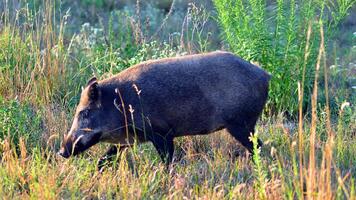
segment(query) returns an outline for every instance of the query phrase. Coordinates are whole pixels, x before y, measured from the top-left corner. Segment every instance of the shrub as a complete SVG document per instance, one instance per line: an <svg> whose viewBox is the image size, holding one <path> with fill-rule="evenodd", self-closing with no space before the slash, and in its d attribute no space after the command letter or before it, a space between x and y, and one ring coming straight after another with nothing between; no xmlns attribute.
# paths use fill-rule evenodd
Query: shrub
<svg viewBox="0 0 356 200"><path fill-rule="evenodd" d="M73 47L74 45L73 52L81 61L79 66L72 66L75 68L85 69L90 68L87 72L89 71L97 76L110 75L117 73L133 65L151 59L156 59L173 56L177 54L177 50L167 43L160 44L156 41L147 42L141 43L134 40L133 35L134 30L124 23L120 30L113 30L111 25L109 25L109 30L107 35L104 31L105 27L98 28L92 26L88 23L83 24L80 33L74 38ZM116 13L115 15L123 17L122 13ZM113 24L112 19L110 23ZM84 76L87 77L88 73Z"/></svg>
<svg viewBox="0 0 356 200"><path fill-rule="evenodd" d="M316 59L319 49L319 34L318 29L321 22L327 27L326 34L330 36L332 29L346 16L349 9L354 4L353 0L322 1L316 0L302 0L298 1L292 0L289 1L279 0L267 7L266 0L215 0L214 2L217 10L218 20L223 31L224 37L229 46L232 51L245 59L259 63L264 68L272 74L269 108L273 111L285 111L290 114L296 114L298 107L298 83L302 84L302 88L305 92L304 99L305 106L310 100L311 90L314 74ZM310 24L311 30L310 38L308 38L308 24Z"/></svg>
<svg viewBox="0 0 356 200"><path fill-rule="evenodd" d="M26 144L33 147L38 145L40 141L42 130L41 126L41 118L39 113L35 112L33 108L29 104L25 103L20 103L16 100L5 100L0 95L0 141L9 136L11 141L16 147L19 142L20 136L24 139Z"/></svg>

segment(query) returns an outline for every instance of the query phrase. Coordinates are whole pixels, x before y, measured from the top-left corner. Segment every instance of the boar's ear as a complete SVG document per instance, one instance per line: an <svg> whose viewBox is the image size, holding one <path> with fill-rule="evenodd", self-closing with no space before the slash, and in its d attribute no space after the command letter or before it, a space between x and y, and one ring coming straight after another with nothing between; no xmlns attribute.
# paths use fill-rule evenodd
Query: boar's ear
<svg viewBox="0 0 356 200"><path fill-rule="evenodd" d="M100 91L98 83L96 78L94 76L93 78L89 80L87 85L88 89L88 95L90 100L94 102L97 102L99 99L100 95Z"/></svg>
<svg viewBox="0 0 356 200"><path fill-rule="evenodd" d="M97 78L95 76L93 77L89 80L88 79L87 86L88 86L95 82L97 82Z"/></svg>

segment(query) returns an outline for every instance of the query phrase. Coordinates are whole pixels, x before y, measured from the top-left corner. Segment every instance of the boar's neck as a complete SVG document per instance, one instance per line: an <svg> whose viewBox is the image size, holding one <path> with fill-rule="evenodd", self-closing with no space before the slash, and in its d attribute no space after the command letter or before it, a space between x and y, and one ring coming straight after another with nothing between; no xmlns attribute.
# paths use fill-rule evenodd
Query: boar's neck
<svg viewBox="0 0 356 200"><path fill-rule="evenodd" d="M114 100L118 106L119 104L121 109L123 104L125 107L126 112L128 121L132 120L131 119L131 114L129 110L130 106L130 104L134 111L133 113L135 116L135 122L141 116L142 110L140 100L138 95L134 87L133 86L133 82L129 81L115 81L115 79L114 79L110 81L106 81L101 84L100 85L102 89L102 103L108 108L117 110L117 109L114 104ZM120 95L114 91L116 90L117 88L120 93ZM122 113L119 114L122 115ZM121 94L121 99L120 97Z"/></svg>

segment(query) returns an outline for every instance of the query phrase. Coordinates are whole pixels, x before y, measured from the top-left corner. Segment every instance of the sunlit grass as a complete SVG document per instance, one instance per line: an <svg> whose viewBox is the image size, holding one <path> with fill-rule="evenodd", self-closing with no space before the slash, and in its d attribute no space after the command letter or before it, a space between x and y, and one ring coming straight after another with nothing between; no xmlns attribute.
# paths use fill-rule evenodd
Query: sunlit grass
<svg viewBox="0 0 356 200"><path fill-rule="evenodd" d="M301 198L307 194L300 190L299 179L299 170L297 145L298 137L296 130L286 131L282 121L276 121L272 122L261 122L257 128L258 135L266 142L259 157L252 160L246 156L245 151L227 132L223 131L206 136L178 138L175 157L179 159L167 170L151 144L145 144L138 147L136 151L129 149L124 152L113 166L109 166L102 174L98 173L95 162L104 151L103 145L94 147L84 155L67 160L57 157L54 151L41 149L34 149L32 155L28 153L24 143L20 141L20 149L17 153L14 147L9 144L7 139L2 146L2 159L0 167L0 175L2 179L0 190L0 196L7 198L44 198L48 199L69 198L112 198L135 199L147 198L151 199L162 198L211 198L246 199L265 198L269 199L280 198ZM355 159L348 157L348 165L338 165L339 160L346 159L337 155L337 148L331 148L334 156L332 162L330 188L332 198L351 198L354 194L354 182L356 177L354 173ZM323 152L329 148L328 142L319 142L315 152L316 184L323 180ZM343 149L345 155L355 155L356 147ZM350 135L344 139L355 145L356 139ZM322 195L322 188L317 186L316 196ZM237 152L241 155L236 157L233 152ZM304 152L309 152L306 144ZM307 134L304 141L308 141Z"/></svg>

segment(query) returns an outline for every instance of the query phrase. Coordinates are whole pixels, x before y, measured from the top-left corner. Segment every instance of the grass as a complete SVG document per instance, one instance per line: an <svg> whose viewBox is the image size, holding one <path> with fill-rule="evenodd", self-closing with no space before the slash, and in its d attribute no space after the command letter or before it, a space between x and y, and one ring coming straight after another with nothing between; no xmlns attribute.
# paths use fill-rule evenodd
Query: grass
<svg viewBox="0 0 356 200"><path fill-rule="evenodd" d="M76 198L121 198L125 199L188 198L207 198L211 199L222 198L232 199L279 198L302 198L304 194L300 187L298 156L297 146L298 136L297 129L289 130L283 126L282 118L276 121L269 121L261 122L256 129L259 135L266 143L260 154L254 161L246 157L242 148L238 146L232 137L223 131L208 136L188 137L177 140L177 156L182 158L167 171L159 158L152 145L148 144L142 145L135 149L129 150L122 154L119 163L100 174L96 170L96 160L104 150L102 146L95 147L83 156L64 160L55 156L51 149L36 149L30 154L24 143L20 142L20 147L18 152L5 140L2 149L2 160L0 171L2 182L0 189L0 196L6 199L29 198L41 199ZM351 199L355 197L354 185L355 177L354 171L355 161L352 157L356 152L355 138L345 132L340 146L339 142L319 141L320 137L316 137L315 160L314 180L315 186L315 197L326 198ZM309 134L304 135L305 146L303 151L304 159L309 160ZM331 149L333 153L332 168L325 168L325 157ZM307 163L302 169L305 174L311 171ZM329 181L325 181L324 177L328 170L331 174ZM329 184L330 196L321 196L329 194L324 192ZM240 157L234 157L236 150L240 153ZM310 180L309 176L305 175L305 180ZM308 125L305 129L309 129Z"/></svg>
<svg viewBox="0 0 356 200"><path fill-rule="evenodd" d="M262 149L255 148L256 153L253 158L247 157L245 150L227 133L223 131L204 136L186 137L176 139L175 164L167 170L152 145L147 143L127 150L117 157L119 161L101 174L97 172L96 162L108 146L104 144L97 145L82 155L68 160L57 157L56 153L63 135L68 129L78 99L81 86L93 75L102 78L107 77L139 62L149 59L167 57L198 51L206 51L210 49L209 40L210 34L204 35L209 13L194 5L187 13L186 22L182 22L182 44L136 38L134 33L148 37L149 33L139 33L146 29L131 25L133 20L141 17L115 13L108 21L108 29L83 24L75 35L68 33L66 25L69 13L58 14L58 5L50 1L46 1L36 9L24 7L16 12L10 12L10 7L2 7L0 37L0 199L7 199L210 199L355 199L356 159L356 125L355 94L342 81L348 82L347 69L337 72L338 67L328 70L328 62L332 62L337 66L341 64L327 59L328 52L324 41L324 26L329 26L321 21L312 22L301 35L303 45L299 46L301 54L298 68L305 66L313 72L312 82L304 82L312 92L302 90L302 79L290 80L297 95L293 107L297 112L292 119L282 110L275 110L271 115L264 113L256 128L256 133L265 142ZM317 50L314 57L308 55L309 47ZM277 93L286 99L290 98L290 94ZM305 101L310 102L310 109L305 109ZM286 55L291 58L295 56L292 51ZM339 1L347 7L349 1ZM120 24L121 30L115 29L115 24ZM343 8L341 14L348 13ZM256 8L263 9L255 3ZM284 4L288 1L277 1ZM341 20L341 15L335 20ZM257 138L252 138L255 144Z"/></svg>

